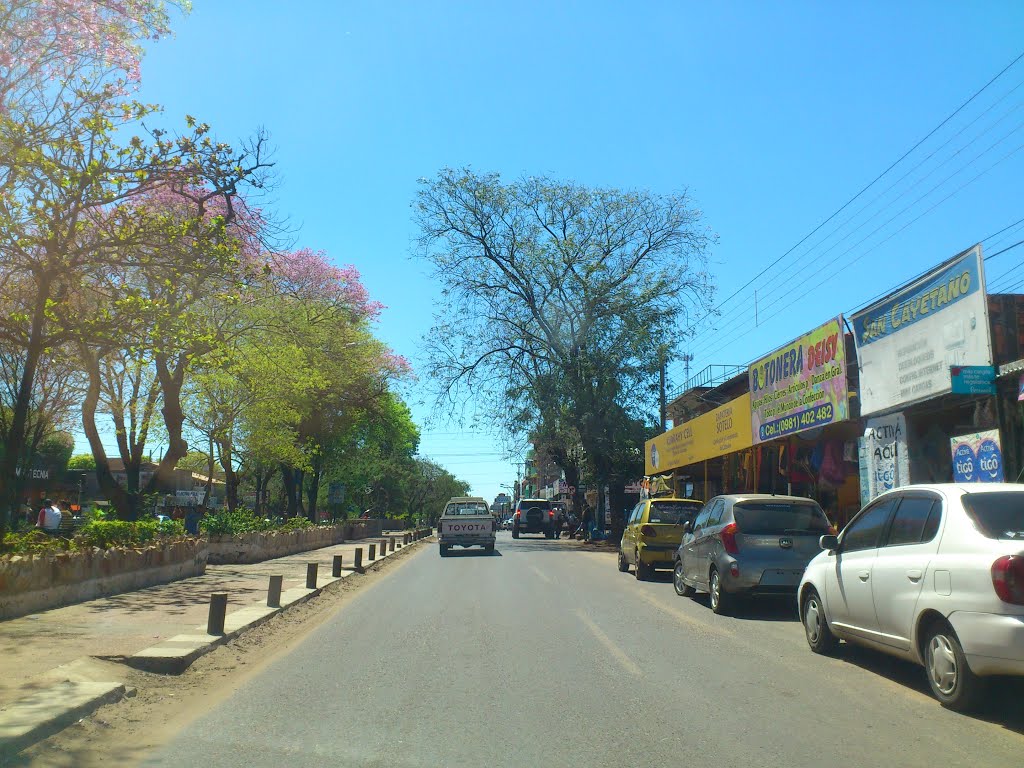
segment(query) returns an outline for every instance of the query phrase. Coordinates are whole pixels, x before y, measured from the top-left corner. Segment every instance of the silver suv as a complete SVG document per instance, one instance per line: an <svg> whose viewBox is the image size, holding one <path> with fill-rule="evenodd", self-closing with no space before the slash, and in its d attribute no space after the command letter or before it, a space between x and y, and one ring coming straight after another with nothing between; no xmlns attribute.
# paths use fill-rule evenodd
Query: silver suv
<svg viewBox="0 0 1024 768"><path fill-rule="evenodd" d="M719 614L729 613L740 595L795 595L807 563L821 551L818 542L821 535L835 533L818 503L808 498L762 494L719 495L710 500L691 525L684 524L684 536L675 556L673 584L678 595L691 596L698 590L709 592L712 611Z"/></svg>

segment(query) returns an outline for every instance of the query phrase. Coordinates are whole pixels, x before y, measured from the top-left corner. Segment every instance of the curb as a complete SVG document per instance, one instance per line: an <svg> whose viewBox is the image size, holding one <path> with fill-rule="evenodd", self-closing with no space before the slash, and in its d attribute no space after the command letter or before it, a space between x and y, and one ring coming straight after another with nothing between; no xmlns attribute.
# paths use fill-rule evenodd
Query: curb
<svg viewBox="0 0 1024 768"><path fill-rule="evenodd" d="M14 702L0 712L0 754L12 755L60 731L106 704L117 702L127 695L134 695L134 691L129 691L123 683L107 682L82 682L64 681L37 691Z"/></svg>
<svg viewBox="0 0 1024 768"><path fill-rule="evenodd" d="M279 607L269 607L259 602L228 614L225 618L225 632L221 635L207 635L205 624L197 626L193 632L178 635L127 657L102 657L108 660L118 661L136 669L152 673L178 675L184 673L197 659L224 644L261 625L271 618L322 593L326 589L356 573L364 573L377 564L403 551L408 551L423 538L378 557L373 561L364 562L361 570L343 569L341 577L327 577L323 583L312 589L297 587L282 592Z"/></svg>
<svg viewBox="0 0 1024 768"><path fill-rule="evenodd" d="M135 695L135 690L120 682L98 682L64 679L36 690L0 709L0 764L4 764L9 757L57 733L103 706ZM144 671L168 674L181 674L198 658L293 606L302 604L331 586L358 572L363 573L392 556L412 549L416 544L429 540L423 537L363 564L361 571L343 569L341 577L329 577L314 589L298 587L282 592L280 607L269 608L259 603L244 607L226 616L224 635L208 636L205 626L197 627L194 634L182 634L130 656L103 656L87 657L119 662ZM73 673L71 669L78 661L54 670Z"/></svg>

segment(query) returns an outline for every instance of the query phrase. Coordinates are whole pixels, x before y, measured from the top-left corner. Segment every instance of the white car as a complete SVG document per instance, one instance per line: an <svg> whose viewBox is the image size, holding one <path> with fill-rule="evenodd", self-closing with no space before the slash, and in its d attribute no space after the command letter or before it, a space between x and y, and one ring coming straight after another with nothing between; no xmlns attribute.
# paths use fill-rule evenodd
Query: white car
<svg viewBox="0 0 1024 768"><path fill-rule="evenodd" d="M933 694L948 708L966 712L981 703L989 675L1024 675L1024 485L979 483L905 486L881 495L863 509L838 536L821 536L822 551L808 564L798 589L798 605L808 644L818 654L833 651L839 639L865 645L924 665Z"/></svg>

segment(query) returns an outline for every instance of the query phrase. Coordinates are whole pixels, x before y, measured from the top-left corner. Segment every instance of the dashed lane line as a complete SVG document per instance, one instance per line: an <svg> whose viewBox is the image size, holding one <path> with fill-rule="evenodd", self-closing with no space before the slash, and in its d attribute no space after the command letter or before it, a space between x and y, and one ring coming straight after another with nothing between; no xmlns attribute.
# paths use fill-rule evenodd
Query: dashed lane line
<svg viewBox="0 0 1024 768"><path fill-rule="evenodd" d="M642 676L642 671L617 644L613 641L582 611L577 610L576 615L598 641L620 665L628 673L638 678Z"/></svg>

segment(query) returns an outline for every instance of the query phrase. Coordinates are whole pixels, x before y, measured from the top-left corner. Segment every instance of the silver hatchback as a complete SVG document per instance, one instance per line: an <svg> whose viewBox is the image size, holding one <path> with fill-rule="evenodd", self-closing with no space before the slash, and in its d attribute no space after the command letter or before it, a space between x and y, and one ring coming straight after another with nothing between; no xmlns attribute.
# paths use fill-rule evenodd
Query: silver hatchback
<svg viewBox="0 0 1024 768"><path fill-rule="evenodd" d="M808 562L820 552L819 537L835 532L818 503L808 498L762 494L732 494L718 496L709 501L685 533L675 556L673 584L678 595L691 596L698 590L709 592L712 611L719 614L729 613L740 595L794 595Z"/></svg>

